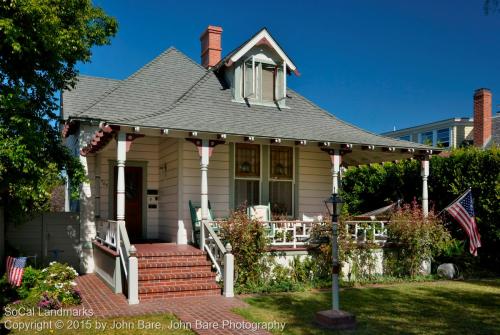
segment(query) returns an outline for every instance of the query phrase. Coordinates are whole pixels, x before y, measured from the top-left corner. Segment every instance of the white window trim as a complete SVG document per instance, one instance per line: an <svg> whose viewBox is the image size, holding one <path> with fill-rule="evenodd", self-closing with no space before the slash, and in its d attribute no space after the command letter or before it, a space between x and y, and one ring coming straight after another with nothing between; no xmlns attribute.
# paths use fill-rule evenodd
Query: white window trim
<svg viewBox="0 0 500 335"><path fill-rule="evenodd" d="M233 55L230 59L233 63L237 62L242 57L250 51L258 42L264 38L268 40L275 52L279 55L281 59L285 60L292 71L296 71L297 69L293 63L287 56L284 52L278 45L276 42L264 28L262 31L253 38L243 47L239 51Z"/></svg>

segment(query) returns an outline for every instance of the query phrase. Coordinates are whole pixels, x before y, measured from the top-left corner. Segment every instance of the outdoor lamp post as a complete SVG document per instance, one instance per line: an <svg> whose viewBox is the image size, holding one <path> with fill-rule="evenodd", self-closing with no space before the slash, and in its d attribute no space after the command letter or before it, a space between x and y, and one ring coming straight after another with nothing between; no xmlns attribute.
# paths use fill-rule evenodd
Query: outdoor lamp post
<svg viewBox="0 0 500 335"><path fill-rule="evenodd" d="M332 310L339 310L339 274L340 266L338 256L338 220L341 214L343 202L342 198L337 194L332 194L331 197L325 200L325 204L327 208L329 214L331 218L333 228L332 247L332 258L333 262L332 273Z"/></svg>
<svg viewBox="0 0 500 335"><path fill-rule="evenodd" d="M350 329L354 329L356 325L355 316L339 309L339 281L340 263L338 257L338 223L342 208L343 202L342 198L336 193L332 193L331 197L324 201L331 219L333 228L332 247L332 259L333 263L332 272L332 309L323 311L317 312L315 322L324 327L337 330Z"/></svg>

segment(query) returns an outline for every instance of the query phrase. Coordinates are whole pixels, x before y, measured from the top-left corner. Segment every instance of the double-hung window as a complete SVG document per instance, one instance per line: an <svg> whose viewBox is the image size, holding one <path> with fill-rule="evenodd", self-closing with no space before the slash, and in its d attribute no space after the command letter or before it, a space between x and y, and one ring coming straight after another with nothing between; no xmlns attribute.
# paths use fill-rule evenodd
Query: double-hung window
<svg viewBox="0 0 500 335"><path fill-rule="evenodd" d="M279 102L285 99L286 95L286 63L277 64L267 60L262 60L253 56L245 61L243 65L243 98L253 102L266 103Z"/></svg>
<svg viewBox="0 0 500 335"><path fill-rule="evenodd" d="M277 146L270 146L270 162L269 167L270 171L269 190L269 201L274 214L293 215L293 182L294 170L293 147Z"/></svg>
<svg viewBox="0 0 500 335"><path fill-rule="evenodd" d="M260 196L261 160L261 156L260 145L256 144L249 144L237 143L235 147L235 202L236 206L246 203L250 206L259 204Z"/></svg>

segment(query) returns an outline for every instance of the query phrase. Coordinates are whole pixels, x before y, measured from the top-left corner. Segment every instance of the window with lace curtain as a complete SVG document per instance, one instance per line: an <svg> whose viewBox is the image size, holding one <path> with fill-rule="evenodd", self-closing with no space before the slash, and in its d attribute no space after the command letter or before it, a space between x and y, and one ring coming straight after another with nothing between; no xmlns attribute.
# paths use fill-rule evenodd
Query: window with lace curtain
<svg viewBox="0 0 500 335"><path fill-rule="evenodd" d="M274 214L288 215L289 216L293 215L293 177L294 173L293 158L293 147L271 146L270 151L270 169L269 192L269 200L271 204L271 208Z"/></svg>
<svg viewBox="0 0 500 335"><path fill-rule="evenodd" d="M238 206L246 202L250 206L259 204L260 192L260 180L261 176L260 165L260 145L254 144L237 143L235 147L235 205Z"/></svg>

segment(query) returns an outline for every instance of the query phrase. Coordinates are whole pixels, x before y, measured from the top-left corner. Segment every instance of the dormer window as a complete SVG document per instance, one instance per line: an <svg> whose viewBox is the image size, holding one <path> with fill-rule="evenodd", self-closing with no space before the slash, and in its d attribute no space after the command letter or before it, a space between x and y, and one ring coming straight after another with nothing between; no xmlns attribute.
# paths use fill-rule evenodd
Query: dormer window
<svg viewBox="0 0 500 335"><path fill-rule="evenodd" d="M243 86L243 98L250 102L265 103L278 103L286 98L286 76L283 74L286 73L286 63L284 62L278 64L271 59L261 59L255 56L252 56L243 63L243 74L242 78Z"/></svg>
<svg viewBox="0 0 500 335"><path fill-rule="evenodd" d="M297 68L265 28L263 28L247 42L231 52L224 58L217 63L214 68L218 73L223 75L227 86L231 89L234 102L244 103L251 105L260 105L276 107L285 107L287 88L287 75L292 74L299 75Z"/></svg>

